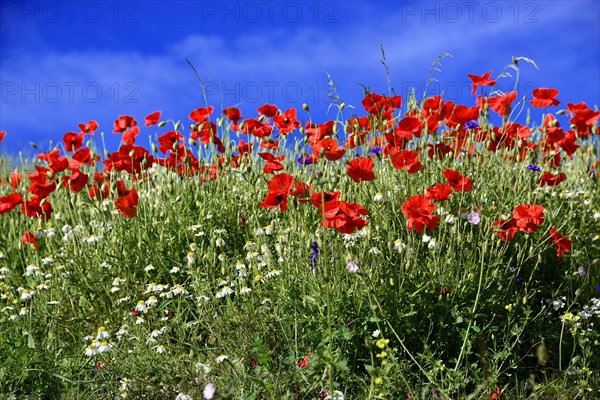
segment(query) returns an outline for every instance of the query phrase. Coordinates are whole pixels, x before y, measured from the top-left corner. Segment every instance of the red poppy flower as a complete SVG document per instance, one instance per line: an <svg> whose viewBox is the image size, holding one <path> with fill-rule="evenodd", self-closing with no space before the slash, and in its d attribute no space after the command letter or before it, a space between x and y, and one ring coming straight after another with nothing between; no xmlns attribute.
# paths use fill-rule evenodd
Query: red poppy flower
<svg viewBox="0 0 600 400"><path fill-rule="evenodd" d="M11 172L10 176L11 186L12 188L16 190L21 183L23 179L23 177L20 173L16 172Z"/></svg>
<svg viewBox="0 0 600 400"><path fill-rule="evenodd" d="M236 107L230 107L223 110L223 114L231 121L232 121L231 129L235 132L237 132L239 128L238 122L241 120L242 116L241 111Z"/></svg>
<svg viewBox="0 0 600 400"><path fill-rule="evenodd" d="M458 192L470 192L473 187L473 182L470 178L463 176L459 171L448 169L443 171L444 176L452 188L453 189Z"/></svg>
<svg viewBox="0 0 600 400"><path fill-rule="evenodd" d="M504 242L511 241L516 233L520 229L515 225L515 220L511 219L507 221L507 220L500 219L493 223L493 227L496 228L494 233Z"/></svg>
<svg viewBox="0 0 600 400"><path fill-rule="evenodd" d="M147 127L155 125L157 125L159 121L161 115L161 111L157 111L155 112L150 114L145 117L145 126Z"/></svg>
<svg viewBox="0 0 600 400"><path fill-rule="evenodd" d="M421 132L422 124L421 119L417 118L410 117L406 117L401 119L398 124L394 129L395 138L400 142L403 140L410 140L413 136L417 137L421 137Z"/></svg>
<svg viewBox="0 0 600 400"><path fill-rule="evenodd" d="M270 192L276 193L280 193L289 194L293 186L295 181L294 177L285 173L281 173L283 174L278 174L273 176L268 183L268 188Z"/></svg>
<svg viewBox="0 0 600 400"><path fill-rule="evenodd" d="M502 386L498 386L494 392L492 393L491 400L497 400L504 399L506 398L504 393L502 393Z"/></svg>
<svg viewBox="0 0 600 400"><path fill-rule="evenodd" d="M104 185L100 187L96 184L94 184L89 187L88 193L91 199L104 200L108 198L110 194L110 186L108 185Z"/></svg>
<svg viewBox="0 0 600 400"><path fill-rule="evenodd" d="M2 142L7 132L5 131L1 131L0 134L0 143Z"/></svg>
<svg viewBox="0 0 600 400"><path fill-rule="evenodd" d="M591 109L583 102L576 104L568 103L569 114L574 116L569 120L570 124L574 125L576 126L576 130L581 137L587 138L591 129L597 124L600 117L600 111L595 111Z"/></svg>
<svg viewBox="0 0 600 400"><path fill-rule="evenodd" d="M101 158L99 156L93 157L90 148L83 148L74 153L72 157L72 161L76 161L71 163L75 168L82 164L91 166L95 165L95 162Z"/></svg>
<svg viewBox="0 0 600 400"><path fill-rule="evenodd" d="M343 157L346 151L346 149L340 146L336 140L332 138L325 138L317 143L313 148L313 155L320 157L324 155L329 161L334 161L339 159Z"/></svg>
<svg viewBox="0 0 600 400"><path fill-rule="evenodd" d="M539 182L540 187L549 186L554 186L558 185L567 179L566 174L565 174L561 172L555 175L549 172L543 172L540 177Z"/></svg>
<svg viewBox="0 0 600 400"><path fill-rule="evenodd" d="M27 245L29 244L33 244L35 248L36 252L38 249L38 245L37 240L34 234L29 231L26 231L23 235L21 240L23 244Z"/></svg>
<svg viewBox="0 0 600 400"><path fill-rule="evenodd" d="M68 151L73 151L77 150L81 147L82 147L84 139L84 134L82 133L68 132L63 136L63 141L65 144L67 152Z"/></svg>
<svg viewBox="0 0 600 400"><path fill-rule="evenodd" d="M434 156L436 156L441 160L443 160L446 154L451 153L452 151L452 147L443 143L439 143L437 144L428 144L427 147L429 147L428 153L428 157L433 160Z"/></svg>
<svg viewBox="0 0 600 400"><path fill-rule="evenodd" d="M557 248L557 257L562 257L563 254L569 252L571 248L572 241L564 236L559 232L558 232L556 227L552 227L549 233L549 236Z"/></svg>
<svg viewBox="0 0 600 400"><path fill-rule="evenodd" d="M514 91L510 92L499 96L488 98L488 103L489 107L503 117L508 116L510 113L512 104L516 98L518 92Z"/></svg>
<svg viewBox="0 0 600 400"><path fill-rule="evenodd" d="M289 194L297 198L298 198L299 202L304 203L305 203L311 200L312 186L307 184L303 182L297 181L294 188Z"/></svg>
<svg viewBox="0 0 600 400"><path fill-rule="evenodd" d="M391 160L392 164L395 169L404 170L411 174L418 172L423 166L418 159L418 155L415 151L409 150L403 150L396 153L392 155Z"/></svg>
<svg viewBox="0 0 600 400"><path fill-rule="evenodd" d="M269 192L266 196L264 200L260 203L260 207L267 208L275 208L279 207L282 212L286 211L288 207L288 194Z"/></svg>
<svg viewBox="0 0 600 400"><path fill-rule="evenodd" d="M244 140L240 140L239 144L238 145L238 151L240 155L241 156L243 156L252 153L253 145L253 143L245 143Z"/></svg>
<svg viewBox="0 0 600 400"><path fill-rule="evenodd" d="M369 222L361 218L361 216L368 215L368 210L358 204L340 201L331 201L324 204L324 214L321 208L321 215L326 219L320 224L327 228L335 228L339 233L346 234L352 234L357 229L361 229Z"/></svg>
<svg viewBox="0 0 600 400"><path fill-rule="evenodd" d="M69 160L65 157L60 155L60 149L55 149L55 150L45 153L37 155L36 158L46 161L50 164L49 168L54 172L58 173L63 171L69 167Z"/></svg>
<svg viewBox="0 0 600 400"><path fill-rule="evenodd" d="M401 107L402 103L401 96L388 97L384 95L380 95L375 93L368 93L362 101L363 106L369 114L378 114L388 112L392 112L396 109Z"/></svg>
<svg viewBox="0 0 600 400"><path fill-rule="evenodd" d="M401 209L403 214L407 219L407 228L409 232L415 229L422 234L426 227L431 230L436 228L440 219L440 215L432 215L436 208L436 205L428 198L423 193L409 198L404 202Z"/></svg>
<svg viewBox="0 0 600 400"><path fill-rule="evenodd" d="M13 210L17 205L21 204L23 200L21 195L17 192L11 194L6 196L0 197L0 215L7 213Z"/></svg>
<svg viewBox="0 0 600 400"><path fill-rule="evenodd" d="M513 211L512 216L515 221L515 224L521 232L530 233L537 231L539 227L544 221L544 207L539 205L533 205L523 204L515 207Z"/></svg>
<svg viewBox="0 0 600 400"><path fill-rule="evenodd" d="M128 129L123 133L122 138L123 143L127 144L128 145L134 145L135 143L136 137L140 132L140 131L139 127L135 126L130 129Z"/></svg>
<svg viewBox="0 0 600 400"><path fill-rule="evenodd" d="M298 367L303 368L308 366L309 361L309 357L307 354L302 360L297 363Z"/></svg>
<svg viewBox="0 0 600 400"><path fill-rule="evenodd" d="M449 199L453 190L449 184L438 184L426 190L425 196L429 199L437 201L445 201Z"/></svg>
<svg viewBox="0 0 600 400"><path fill-rule="evenodd" d="M46 183L44 178L44 184L40 181L36 181L36 183L32 183L28 189L27 188L27 193L33 193L41 198L45 198L49 196L53 192L56 190L56 184L54 181Z"/></svg>
<svg viewBox="0 0 600 400"><path fill-rule="evenodd" d="M88 181L89 176L83 173L78 169L72 171L71 176L62 176L62 186L68 189L74 193L81 191L86 185Z"/></svg>
<svg viewBox="0 0 600 400"><path fill-rule="evenodd" d="M189 115L189 119L196 122L197 125L202 124L208 120L214 109L214 107L213 106L209 106L205 108L199 108L195 110L192 111Z"/></svg>
<svg viewBox="0 0 600 400"><path fill-rule="evenodd" d="M577 138L574 131L569 130L567 134L559 141L557 143L565 152L572 160L572 156L577 150L580 146L576 142Z"/></svg>
<svg viewBox="0 0 600 400"><path fill-rule="evenodd" d="M340 191L334 192L322 192L314 193L311 198L311 202L314 206L320 210L322 209L323 205L329 202L338 200L340 196Z"/></svg>
<svg viewBox="0 0 600 400"><path fill-rule="evenodd" d="M137 207L139 199L136 189L130 189L127 194L118 197L115 203L115 208L120 214L126 218L132 218L136 216L137 212Z"/></svg>
<svg viewBox="0 0 600 400"><path fill-rule="evenodd" d="M117 152L112 153L108 159L103 161L105 165L104 172L110 172L111 170L124 171L132 174L141 172L144 169L150 168L154 163L154 156L141 146L122 145ZM183 150L177 154L182 159L186 156L185 152Z"/></svg>
<svg viewBox="0 0 600 400"><path fill-rule="evenodd" d="M265 153L257 153L260 157L267 161L263 169L265 173L269 174L274 172L282 170L284 167L281 162L285 157L285 155L275 156L273 154L264 152Z"/></svg>
<svg viewBox="0 0 600 400"><path fill-rule="evenodd" d="M374 162L371 158L359 157L350 161L347 168L347 173L350 178L356 182L365 181L369 181L377 179L372 171L374 167Z"/></svg>
<svg viewBox="0 0 600 400"><path fill-rule="evenodd" d="M267 139L262 141L259 145L260 148L264 148L272 150L274 150L278 148L280 143L278 140L274 140L274 139L269 138Z"/></svg>
<svg viewBox="0 0 600 400"><path fill-rule="evenodd" d="M242 122L241 128L241 132L245 134L251 134L255 136L260 138L269 136L272 134L273 128L272 126L268 125L268 121L264 124L257 119L247 119Z"/></svg>
<svg viewBox="0 0 600 400"><path fill-rule="evenodd" d="M258 108L258 113L267 117L273 117L276 115L278 108L274 105L264 104L264 105Z"/></svg>
<svg viewBox="0 0 600 400"><path fill-rule="evenodd" d="M454 109L449 117L445 122L445 125L449 127L455 127L462 126L470 121L477 120L479 116L479 111L478 107L468 107L464 105L457 105Z"/></svg>
<svg viewBox="0 0 600 400"><path fill-rule="evenodd" d="M173 149L174 144L178 143L179 141L185 139L179 132L175 131L169 131L160 136L159 136L158 140L160 145L159 150L164 154Z"/></svg>
<svg viewBox="0 0 600 400"><path fill-rule="evenodd" d="M535 88L532 93L534 97L530 102L530 104L537 108L542 108L550 106L555 106L561 103L555 98L559 93L559 91L555 89L545 88Z"/></svg>
<svg viewBox="0 0 600 400"><path fill-rule="evenodd" d="M23 214L31 218L38 218L43 217L44 221L50 220L53 210L51 205L49 201L37 195L33 195L30 199L21 203L21 210ZM42 200L45 202L42 205Z"/></svg>
<svg viewBox="0 0 600 400"><path fill-rule="evenodd" d="M95 136L94 131L98 129L98 124L95 120L91 120L86 124L81 123L77 125L83 134L89 134Z"/></svg>
<svg viewBox="0 0 600 400"><path fill-rule="evenodd" d="M278 115L273 118L274 125L278 128L281 134L285 134L290 133L300 126L300 122L296 118L296 111L294 108L290 108L284 113Z"/></svg>
<svg viewBox="0 0 600 400"><path fill-rule="evenodd" d="M488 86L492 87L496 85L496 81L488 78L492 75L492 71L490 71L481 76L472 75L468 74L468 78L472 80L473 84L472 85L472 94L476 94L476 88L479 86Z"/></svg>
<svg viewBox="0 0 600 400"><path fill-rule="evenodd" d="M334 121L331 120L321 124L315 124L307 121L305 125L305 134L310 138L310 142L311 146L315 145L321 140L328 136L333 136Z"/></svg>
<svg viewBox="0 0 600 400"><path fill-rule="evenodd" d="M137 122L133 117L125 115L126 116L119 116L117 120L114 121L114 128L113 133L121 133L130 128L137 126Z"/></svg>

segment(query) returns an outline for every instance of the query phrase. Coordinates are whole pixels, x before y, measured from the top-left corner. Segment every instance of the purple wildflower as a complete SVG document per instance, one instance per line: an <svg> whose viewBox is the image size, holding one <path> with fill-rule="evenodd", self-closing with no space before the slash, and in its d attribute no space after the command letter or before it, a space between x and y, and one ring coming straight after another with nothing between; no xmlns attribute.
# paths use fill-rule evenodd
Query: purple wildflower
<svg viewBox="0 0 600 400"><path fill-rule="evenodd" d="M355 273L357 272L359 268L357 264L352 261L349 261L347 265L348 271L350 273Z"/></svg>
<svg viewBox="0 0 600 400"><path fill-rule="evenodd" d="M477 225L480 221L481 219L478 213L474 211L469 214L467 219L469 223L473 225Z"/></svg>
<svg viewBox="0 0 600 400"><path fill-rule="evenodd" d="M583 277L585 276L587 272L586 271L584 267L582 266L580 266L577 271L580 276Z"/></svg>

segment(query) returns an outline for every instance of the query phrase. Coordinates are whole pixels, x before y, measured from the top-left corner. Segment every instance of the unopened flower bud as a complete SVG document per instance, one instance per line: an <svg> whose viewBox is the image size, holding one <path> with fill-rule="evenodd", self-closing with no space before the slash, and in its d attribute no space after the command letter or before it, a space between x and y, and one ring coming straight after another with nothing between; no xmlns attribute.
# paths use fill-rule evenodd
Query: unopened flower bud
<svg viewBox="0 0 600 400"><path fill-rule="evenodd" d="M305 111L309 111L309 105L305 103L302 105L302 107Z"/></svg>
<svg viewBox="0 0 600 400"><path fill-rule="evenodd" d="M151 143L151 147L153 152L156 153L158 152L158 147L155 145L157 144Z"/></svg>
<svg viewBox="0 0 600 400"><path fill-rule="evenodd" d="M159 128L165 126L167 122L165 121L160 121L158 124L158 126Z"/></svg>

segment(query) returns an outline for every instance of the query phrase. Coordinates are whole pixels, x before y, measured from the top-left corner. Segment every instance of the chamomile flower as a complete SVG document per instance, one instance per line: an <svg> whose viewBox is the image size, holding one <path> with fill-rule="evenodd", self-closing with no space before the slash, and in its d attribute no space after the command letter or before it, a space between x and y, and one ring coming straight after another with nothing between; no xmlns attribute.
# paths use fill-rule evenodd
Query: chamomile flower
<svg viewBox="0 0 600 400"><path fill-rule="evenodd" d="M21 297L20 297L22 301L31 299L34 295L36 293L32 290L24 289L21 292Z"/></svg>
<svg viewBox="0 0 600 400"><path fill-rule="evenodd" d="M158 302L157 298L155 296L150 296L147 301L146 299L145 305L148 307L151 307L157 304Z"/></svg>
<svg viewBox="0 0 600 400"><path fill-rule="evenodd" d="M100 353L106 352L111 350L113 346L112 344L105 341L104 341L102 342L101 342L97 349L99 354Z"/></svg>
<svg viewBox="0 0 600 400"><path fill-rule="evenodd" d="M240 294L246 294L252 292L252 289L246 286L245 286L240 289Z"/></svg>
<svg viewBox="0 0 600 400"><path fill-rule="evenodd" d="M156 351L158 354L162 354L167 352L167 351L166 347L162 345L158 345L157 347L156 345Z"/></svg>
<svg viewBox="0 0 600 400"><path fill-rule="evenodd" d="M100 326L97 331L96 339L99 340L101 340L109 338L110 336L109 332L108 332L104 326Z"/></svg>
<svg viewBox="0 0 600 400"><path fill-rule="evenodd" d="M118 286L122 283L126 281L127 280L119 277L117 277L113 280L112 285L114 286Z"/></svg>
<svg viewBox="0 0 600 400"><path fill-rule="evenodd" d="M145 272L150 272L150 271L155 269L155 267L151 264L148 265L144 268Z"/></svg>
<svg viewBox="0 0 600 400"><path fill-rule="evenodd" d="M219 355L215 360L217 363L221 363L225 361L225 360L229 358L228 357L227 355L221 354L223 355Z"/></svg>
<svg viewBox="0 0 600 400"><path fill-rule="evenodd" d="M147 307L145 301L143 300L139 300L135 308L135 311L141 312L145 312L147 311Z"/></svg>

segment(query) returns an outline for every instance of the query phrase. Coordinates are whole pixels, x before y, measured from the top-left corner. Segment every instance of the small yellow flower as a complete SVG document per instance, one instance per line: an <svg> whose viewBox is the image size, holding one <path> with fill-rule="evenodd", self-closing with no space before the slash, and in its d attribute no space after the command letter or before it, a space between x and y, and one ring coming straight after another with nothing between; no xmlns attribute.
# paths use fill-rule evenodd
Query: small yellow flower
<svg viewBox="0 0 600 400"><path fill-rule="evenodd" d="M381 377L377 377L374 382L377 385L379 385L383 383L383 379Z"/></svg>
<svg viewBox="0 0 600 400"><path fill-rule="evenodd" d="M378 340L377 339L376 345L378 348L383 349L386 347L390 340L382 338Z"/></svg>
<svg viewBox="0 0 600 400"><path fill-rule="evenodd" d="M513 304L507 304L509 305L505 305L505 309L510 312L510 310L511 312L513 308Z"/></svg>

